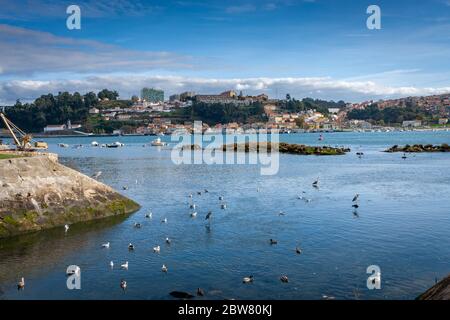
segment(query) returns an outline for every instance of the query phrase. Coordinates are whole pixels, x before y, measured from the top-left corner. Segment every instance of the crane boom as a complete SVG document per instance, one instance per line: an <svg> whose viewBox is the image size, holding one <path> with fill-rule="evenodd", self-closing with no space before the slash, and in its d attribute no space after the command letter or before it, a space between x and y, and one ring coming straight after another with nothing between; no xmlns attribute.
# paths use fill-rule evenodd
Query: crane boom
<svg viewBox="0 0 450 320"><path fill-rule="evenodd" d="M10 125L8 120L3 113L0 113L0 116L4 123L6 127L12 136L15 143L18 147L21 147L21 143L15 134Z"/></svg>
<svg viewBox="0 0 450 320"><path fill-rule="evenodd" d="M1 111L0 113L0 117L3 121L7 129L10 133L13 139L15 144L19 150L30 150L32 151L38 149L47 149L48 145L44 142L35 142L34 147L29 143L33 140L31 135L27 134L19 128L13 123L9 120L6 117ZM21 136L20 140L15 133L14 130Z"/></svg>

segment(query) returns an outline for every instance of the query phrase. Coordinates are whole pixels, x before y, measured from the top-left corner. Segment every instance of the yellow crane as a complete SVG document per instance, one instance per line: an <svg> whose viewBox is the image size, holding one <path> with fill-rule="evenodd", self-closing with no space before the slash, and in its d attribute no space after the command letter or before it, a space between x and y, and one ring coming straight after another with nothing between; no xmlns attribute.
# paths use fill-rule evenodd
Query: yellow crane
<svg viewBox="0 0 450 320"><path fill-rule="evenodd" d="M1 111L0 113L0 117L5 125L7 130L9 131L18 150L23 151L27 151L44 150L48 149L47 143L40 141L34 141L31 135L27 134L18 127L8 119L6 117ZM18 134L16 136L15 130Z"/></svg>

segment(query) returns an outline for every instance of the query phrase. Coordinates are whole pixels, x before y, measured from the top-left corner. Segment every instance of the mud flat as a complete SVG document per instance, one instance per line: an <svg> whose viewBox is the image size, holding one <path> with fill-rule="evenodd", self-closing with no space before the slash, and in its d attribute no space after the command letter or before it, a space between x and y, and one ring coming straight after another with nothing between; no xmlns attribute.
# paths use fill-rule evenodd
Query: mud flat
<svg viewBox="0 0 450 320"><path fill-rule="evenodd" d="M141 208L136 202L123 196L111 188L87 176L60 164L56 154L46 153L2 153L4 158L0 158L0 238L4 238L65 225L119 215L131 214Z"/></svg>

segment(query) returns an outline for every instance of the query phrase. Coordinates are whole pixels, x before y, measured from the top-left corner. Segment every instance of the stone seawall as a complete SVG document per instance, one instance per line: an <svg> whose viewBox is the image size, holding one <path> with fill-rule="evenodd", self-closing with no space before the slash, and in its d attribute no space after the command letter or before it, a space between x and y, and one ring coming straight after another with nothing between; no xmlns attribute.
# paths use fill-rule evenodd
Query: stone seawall
<svg viewBox="0 0 450 320"><path fill-rule="evenodd" d="M55 157L43 154L0 160L0 238L3 238L64 225L118 215L129 214L137 211L140 207L137 203L121 195L111 188L74 170L64 166L55 161Z"/></svg>

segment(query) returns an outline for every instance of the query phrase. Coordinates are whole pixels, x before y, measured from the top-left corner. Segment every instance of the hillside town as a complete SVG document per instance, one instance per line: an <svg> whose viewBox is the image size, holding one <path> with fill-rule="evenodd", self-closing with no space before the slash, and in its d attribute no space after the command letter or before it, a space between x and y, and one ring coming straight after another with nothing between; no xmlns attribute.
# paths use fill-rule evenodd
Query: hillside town
<svg viewBox="0 0 450 320"><path fill-rule="evenodd" d="M193 119L186 116L194 112L199 105L216 111L227 106L244 110L252 105L260 109L260 115L257 111L253 120L241 121L235 120L226 122L205 120L201 115L195 119L203 121L203 133L218 133L222 132L243 133L253 132L257 130L277 130L282 133L300 132L361 131L418 130L447 128L450 114L450 94L421 97L410 97L390 100L368 101L359 103L331 102L322 101L318 109L313 99L293 100L288 93L285 99L272 99L267 94L247 95L231 90L216 94L200 94L189 91L171 95L167 100L163 90L151 88L143 88L139 96L134 96L129 100L118 100L118 94L114 91L103 90L95 99L95 105L88 108L87 120L77 123L70 118L62 123L47 124L42 130L44 135L75 134L150 135L193 133ZM360 115L371 109L381 112L391 109L398 110L412 108L430 116L425 118L417 114L407 117L399 116L397 123L378 121ZM298 108L289 108L290 104Z"/></svg>

